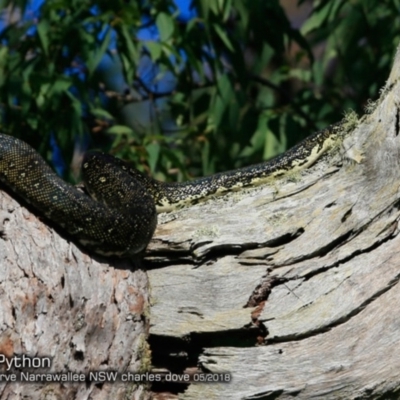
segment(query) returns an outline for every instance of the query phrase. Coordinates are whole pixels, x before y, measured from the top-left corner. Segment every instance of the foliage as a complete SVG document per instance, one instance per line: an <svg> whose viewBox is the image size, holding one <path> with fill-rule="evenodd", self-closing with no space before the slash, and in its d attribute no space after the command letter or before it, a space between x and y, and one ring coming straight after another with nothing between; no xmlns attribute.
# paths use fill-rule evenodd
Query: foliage
<svg viewBox="0 0 400 400"><path fill-rule="evenodd" d="M399 0L329 0L313 1L308 18L300 30L293 28L279 0L193 0L197 13L189 21L183 22L172 0L141 1L107 0L48 0L41 6L39 19L18 19L0 34L0 126L3 131L22 137L50 158L50 135L54 136L66 161L70 163L77 139L90 135L93 145L129 159L163 179L182 179L238 167L268 158L282 151L313 131L341 119L344 111L351 109L361 113L369 97L375 97L388 75L393 55L400 38ZM118 93L108 90L104 78L98 71L99 64L106 54L119 62L128 90ZM149 125L144 129L130 122L126 115L127 106L144 101L151 102L154 112ZM140 71L140 59L145 56L157 64L157 70L152 83L145 82ZM155 82L169 72L177 82L175 88L167 93L157 91ZM159 40L138 40L142 26L154 24L158 28ZM14 12L24 13L27 0L0 0L0 8L13 7ZM162 123L166 111L175 124L173 129L165 130ZM169 101L161 107L158 102L162 97ZM306 6L312 2L298 1Z"/></svg>

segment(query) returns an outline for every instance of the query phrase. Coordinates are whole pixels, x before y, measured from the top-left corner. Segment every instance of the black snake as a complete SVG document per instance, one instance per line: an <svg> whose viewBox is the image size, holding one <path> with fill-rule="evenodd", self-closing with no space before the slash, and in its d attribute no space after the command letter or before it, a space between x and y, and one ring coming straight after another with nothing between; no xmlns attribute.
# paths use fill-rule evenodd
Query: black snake
<svg viewBox="0 0 400 400"><path fill-rule="evenodd" d="M57 176L34 149L21 140L4 134L0 134L0 180L54 223L64 229L81 244L96 253L109 256L129 257L144 250L152 237L157 223L157 211L166 211L216 194L246 186L260 184L266 179L270 179L281 175L288 171L304 169L312 164L334 144L343 131L343 126L339 123L313 134L285 153L269 161L236 170L221 173L182 183L165 183L157 181L130 167L123 161L106 154L94 152L87 153L82 163L82 178L91 197L80 191Z"/></svg>

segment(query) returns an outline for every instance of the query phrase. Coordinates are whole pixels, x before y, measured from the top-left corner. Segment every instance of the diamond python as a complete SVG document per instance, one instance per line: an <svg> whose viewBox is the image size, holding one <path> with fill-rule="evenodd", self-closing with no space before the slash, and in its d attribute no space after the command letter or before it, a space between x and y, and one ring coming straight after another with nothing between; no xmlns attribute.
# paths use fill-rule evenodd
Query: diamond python
<svg viewBox="0 0 400 400"><path fill-rule="evenodd" d="M81 169L83 182L90 197L58 177L34 149L19 139L0 133L0 180L52 222L63 229L82 245L100 255L126 257L132 256L144 250L152 237L157 223L157 213L195 202L213 195L247 186L256 185L284 174L285 172L305 169L317 161L343 134L343 123L338 123L313 134L283 154L269 161L236 170L221 173L182 183L165 183L157 181L130 167L123 161L103 153L90 152L85 155Z"/></svg>

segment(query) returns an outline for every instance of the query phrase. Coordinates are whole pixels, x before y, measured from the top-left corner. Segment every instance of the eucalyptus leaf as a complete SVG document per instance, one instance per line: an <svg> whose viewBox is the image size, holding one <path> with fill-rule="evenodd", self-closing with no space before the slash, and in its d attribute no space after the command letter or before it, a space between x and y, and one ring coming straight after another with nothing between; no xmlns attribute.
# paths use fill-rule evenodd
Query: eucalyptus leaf
<svg viewBox="0 0 400 400"><path fill-rule="evenodd" d="M174 21L172 17L168 14L164 12L160 12L157 16L156 20L156 24L159 31L161 41L165 42L166 41L171 37L174 31Z"/></svg>
<svg viewBox="0 0 400 400"><path fill-rule="evenodd" d="M129 135L133 134L133 130L130 128L126 126L122 125L114 125L107 130L107 132L110 134L123 135Z"/></svg>

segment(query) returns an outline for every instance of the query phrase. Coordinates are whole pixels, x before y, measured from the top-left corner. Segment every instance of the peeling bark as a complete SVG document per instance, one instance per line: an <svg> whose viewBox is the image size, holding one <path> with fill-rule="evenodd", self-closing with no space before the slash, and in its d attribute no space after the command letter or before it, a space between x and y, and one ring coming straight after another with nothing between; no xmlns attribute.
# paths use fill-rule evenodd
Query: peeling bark
<svg viewBox="0 0 400 400"><path fill-rule="evenodd" d="M5 193L0 192L0 303L0 353L10 358L17 356L42 357L51 357L51 368L14 369L10 372L53 373L71 372L88 374L92 371L138 371L145 369L150 361L150 355L146 341L148 329L148 281L144 270L133 271L130 263L94 259L63 238ZM147 399L143 385L106 382L102 385L91 383L70 383L66 384L35 382L6 383L4 377L0 382L0 399L20 398L43 399L51 392L54 399L121 399L131 392L131 399ZM0 375L6 372L7 367L3 362L0 366Z"/></svg>

